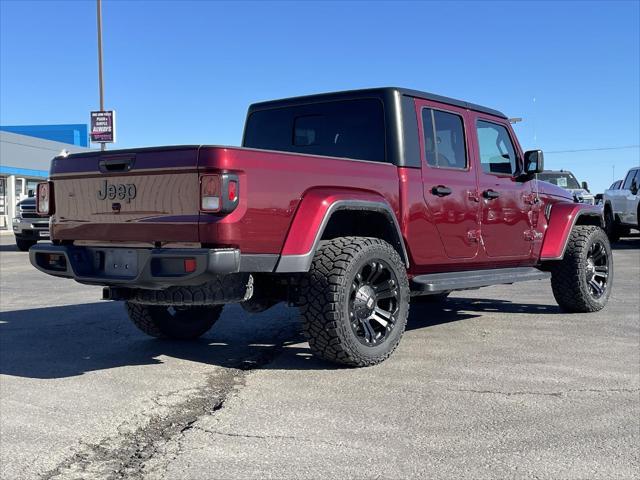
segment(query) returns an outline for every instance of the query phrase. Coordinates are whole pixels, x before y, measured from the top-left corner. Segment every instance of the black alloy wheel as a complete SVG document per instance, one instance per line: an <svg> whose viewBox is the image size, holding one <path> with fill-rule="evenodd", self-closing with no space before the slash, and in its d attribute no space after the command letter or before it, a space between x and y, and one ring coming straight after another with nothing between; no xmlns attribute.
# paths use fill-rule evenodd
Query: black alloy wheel
<svg viewBox="0 0 640 480"><path fill-rule="evenodd" d="M399 307L399 300L398 279L393 271L386 262L379 260L367 263L360 268L353 279L349 303L349 314L352 330L361 344L368 346L376 346L386 341L395 326Z"/></svg>
<svg viewBox="0 0 640 480"><path fill-rule="evenodd" d="M606 248L602 241L596 240L591 245L588 251L585 272L586 280L591 294L594 299L598 299L602 297L607 290L608 286L609 270L609 256Z"/></svg>

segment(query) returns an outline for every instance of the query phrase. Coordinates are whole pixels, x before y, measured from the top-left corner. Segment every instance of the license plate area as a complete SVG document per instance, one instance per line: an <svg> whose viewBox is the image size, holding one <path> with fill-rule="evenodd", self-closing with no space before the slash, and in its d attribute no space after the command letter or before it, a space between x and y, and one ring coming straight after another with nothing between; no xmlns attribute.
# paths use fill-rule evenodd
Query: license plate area
<svg viewBox="0 0 640 480"><path fill-rule="evenodd" d="M103 271L105 276L112 277L121 277L132 278L137 276L138 272L138 256L136 250L118 249L108 249L95 252L98 258L95 259L99 270Z"/></svg>

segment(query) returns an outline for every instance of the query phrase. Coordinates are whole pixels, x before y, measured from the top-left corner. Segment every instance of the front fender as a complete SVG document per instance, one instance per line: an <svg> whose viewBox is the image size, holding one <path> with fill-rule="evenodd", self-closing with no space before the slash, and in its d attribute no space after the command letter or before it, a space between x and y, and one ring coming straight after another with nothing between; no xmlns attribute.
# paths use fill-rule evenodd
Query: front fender
<svg viewBox="0 0 640 480"><path fill-rule="evenodd" d="M325 228L332 214L336 211L345 209L354 210L365 210L382 212L392 222L397 233L403 259L406 263L408 258L402 238L396 215L385 198L372 192L356 191L351 191L343 189L314 189L305 194L293 220L284 244L276 272L301 272L308 271Z"/></svg>
<svg viewBox="0 0 640 480"><path fill-rule="evenodd" d="M604 227L603 212L603 208L599 206L575 203L557 203L552 205L550 215L541 250L540 261L562 259L573 227L582 220L585 220L585 216L591 217L589 224L597 224Z"/></svg>

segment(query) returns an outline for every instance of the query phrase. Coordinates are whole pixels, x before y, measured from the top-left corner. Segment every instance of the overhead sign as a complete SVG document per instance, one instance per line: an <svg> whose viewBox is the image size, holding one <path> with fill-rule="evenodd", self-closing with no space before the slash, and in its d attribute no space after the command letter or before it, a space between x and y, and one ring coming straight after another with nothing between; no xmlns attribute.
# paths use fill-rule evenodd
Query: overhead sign
<svg viewBox="0 0 640 480"><path fill-rule="evenodd" d="M91 111L91 119L90 140L94 143L114 143L116 140L116 131L115 122L116 118L115 111Z"/></svg>

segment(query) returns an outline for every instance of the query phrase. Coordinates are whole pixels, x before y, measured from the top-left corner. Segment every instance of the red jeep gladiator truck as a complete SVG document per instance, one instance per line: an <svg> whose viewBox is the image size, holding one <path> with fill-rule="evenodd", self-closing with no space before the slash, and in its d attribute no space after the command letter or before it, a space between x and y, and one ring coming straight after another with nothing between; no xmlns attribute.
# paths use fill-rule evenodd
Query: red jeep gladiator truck
<svg viewBox="0 0 640 480"><path fill-rule="evenodd" d="M423 92L397 88L378 88L284 99L250 105L241 147L198 145L132 149L58 156L52 160L49 181L38 186L38 212L50 216L52 244L32 246L29 261L42 272L104 287L104 299L125 301L129 317L138 328L153 336L186 339L201 336L218 320L224 304L238 302L248 311L262 311L283 300L299 307L310 348L319 357L355 367L380 363L394 351L405 329L411 298L444 299L448 292L550 277L556 302L567 312L591 312L603 309L611 293L614 263L599 207L575 202L566 190L534 178L543 170L543 153L538 150L523 152L504 113L470 103Z"/></svg>

